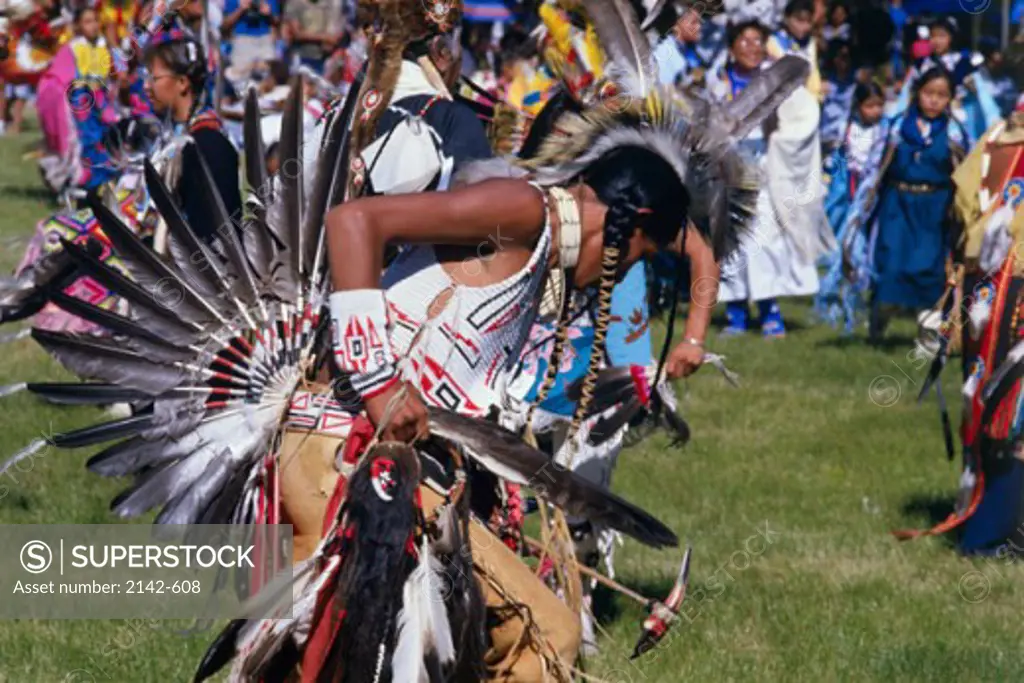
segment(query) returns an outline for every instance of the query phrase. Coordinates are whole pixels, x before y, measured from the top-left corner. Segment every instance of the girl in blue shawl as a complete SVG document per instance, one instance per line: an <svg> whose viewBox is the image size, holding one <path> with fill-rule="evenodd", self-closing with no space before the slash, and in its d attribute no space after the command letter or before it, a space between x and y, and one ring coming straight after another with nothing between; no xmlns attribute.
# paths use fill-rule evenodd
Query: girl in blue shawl
<svg viewBox="0 0 1024 683"><path fill-rule="evenodd" d="M843 229L843 261L840 266L857 292L872 288L870 337L877 340L884 331L888 312L895 308L920 310L931 308L943 293L946 276L946 260L952 246L946 222L946 216L952 196L951 174L970 146L967 132L951 116L949 107L955 88L953 79L947 70L936 67L923 74L915 85L913 103L905 113L887 122L867 166L869 172L862 183Z"/></svg>

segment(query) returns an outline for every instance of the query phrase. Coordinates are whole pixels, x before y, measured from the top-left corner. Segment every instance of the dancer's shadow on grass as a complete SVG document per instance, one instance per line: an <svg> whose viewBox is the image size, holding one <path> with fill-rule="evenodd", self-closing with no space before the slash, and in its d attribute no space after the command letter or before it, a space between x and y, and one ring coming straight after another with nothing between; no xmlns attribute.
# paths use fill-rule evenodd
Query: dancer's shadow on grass
<svg viewBox="0 0 1024 683"><path fill-rule="evenodd" d="M18 199L44 202L48 204L54 204L53 194L45 188L40 186L20 186L16 187L6 187L0 188L0 200L5 199Z"/></svg>
<svg viewBox="0 0 1024 683"><path fill-rule="evenodd" d="M838 348L843 349L851 347L867 348L882 351L890 351L898 349L912 350L916 341L915 337L906 335L889 335L880 339L872 340L867 337L865 333L861 332L850 335L839 335L818 341L815 346L822 348Z"/></svg>
<svg viewBox="0 0 1024 683"><path fill-rule="evenodd" d="M930 496L913 496L903 505L902 510L904 516L909 519L907 525L912 528L916 524L920 523L932 527L944 521L954 512L955 498L951 496L934 495ZM951 547L955 545L955 534L941 534L942 542Z"/></svg>

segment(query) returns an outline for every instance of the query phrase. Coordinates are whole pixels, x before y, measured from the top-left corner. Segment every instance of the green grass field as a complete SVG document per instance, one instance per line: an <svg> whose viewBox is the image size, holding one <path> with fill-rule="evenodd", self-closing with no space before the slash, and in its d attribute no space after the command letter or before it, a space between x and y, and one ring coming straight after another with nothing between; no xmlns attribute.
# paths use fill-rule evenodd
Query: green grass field
<svg viewBox="0 0 1024 683"><path fill-rule="evenodd" d="M767 343L756 337L709 342L743 376L743 389L731 389L713 370L704 370L680 389L694 438L684 450L672 449L661 434L622 454L614 489L659 516L694 546L692 584L683 619L659 649L632 663L628 659L643 615L636 605L616 596L605 611L602 653L588 662L587 672L612 683L696 681L1020 681L1015 655L1021 645L1022 568L959 558L945 538L899 543L888 534L891 529L928 526L949 512L959 468L945 460L935 404L915 405L914 396L925 371L908 358L911 323L897 324L888 350L869 349L860 339L842 343L831 329L799 325L809 317L806 305L786 307L793 329L788 339ZM155 629L118 621L0 621L0 682L75 681L156 682L189 680L212 632L188 635L179 623ZM86 473L86 452L50 451L0 479L0 523L113 523L107 504L122 484ZM34 164L21 158L37 136L31 131L18 139L0 138L0 271L9 272L19 259L37 220L53 209L42 190ZM97 411L56 409L19 394L0 403L0 457L6 457L42 433L88 424L100 417ZM648 594L663 596L671 585L682 552L655 552L627 541L615 557L620 580ZM0 347L0 382L65 376L29 339ZM946 375L947 396L958 396L955 370Z"/></svg>

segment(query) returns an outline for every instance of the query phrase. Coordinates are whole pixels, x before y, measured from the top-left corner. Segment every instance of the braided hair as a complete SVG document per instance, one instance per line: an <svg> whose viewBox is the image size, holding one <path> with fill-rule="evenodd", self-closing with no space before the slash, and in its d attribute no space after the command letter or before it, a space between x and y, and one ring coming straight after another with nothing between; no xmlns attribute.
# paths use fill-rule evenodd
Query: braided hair
<svg viewBox="0 0 1024 683"><path fill-rule="evenodd" d="M584 377L580 400L576 407L570 429L570 438L577 433L586 415L603 357L610 317L612 291L618 278L622 259L628 253L630 240L637 228L662 249L675 242L686 221L689 198L689 193L669 164L662 157L644 148L627 146L616 149L602 157L584 172L581 178L607 207L604 225L602 267L598 288L597 308L594 324L594 339L587 373Z"/></svg>

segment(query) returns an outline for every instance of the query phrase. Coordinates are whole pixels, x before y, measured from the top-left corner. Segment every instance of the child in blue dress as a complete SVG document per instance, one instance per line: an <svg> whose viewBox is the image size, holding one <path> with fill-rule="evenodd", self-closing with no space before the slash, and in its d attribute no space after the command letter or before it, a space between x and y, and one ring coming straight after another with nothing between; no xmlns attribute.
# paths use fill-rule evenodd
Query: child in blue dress
<svg viewBox="0 0 1024 683"><path fill-rule="evenodd" d="M881 87L874 83L855 85L849 116L837 147L825 162L825 171L830 177L825 204L825 212L830 225L835 232L839 246L822 261L826 271L815 304L817 316L836 326L842 320L846 334L852 333L856 320L858 304L863 293L846 281L843 256L848 230L855 229L847 219L859 188L868 172L873 150L883 134L882 116L885 98Z"/></svg>
<svg viewBox="0 0 1024 683"><path fill-rule="evenodd" d="M876 341L884 331L890 312L895 309L930 309L942 295L946 278L946 262L952 246L946 219L952 196L951 175L969 147L969 138L963 127L951 116L950 103L955 91L955 82L948 71L937 66L923 74L915 85L913 102L906 112L887 122L867 165L868 173L861 185L844 229L844 257L861 282L869 277L872 290L870 337Z"/></svg>

